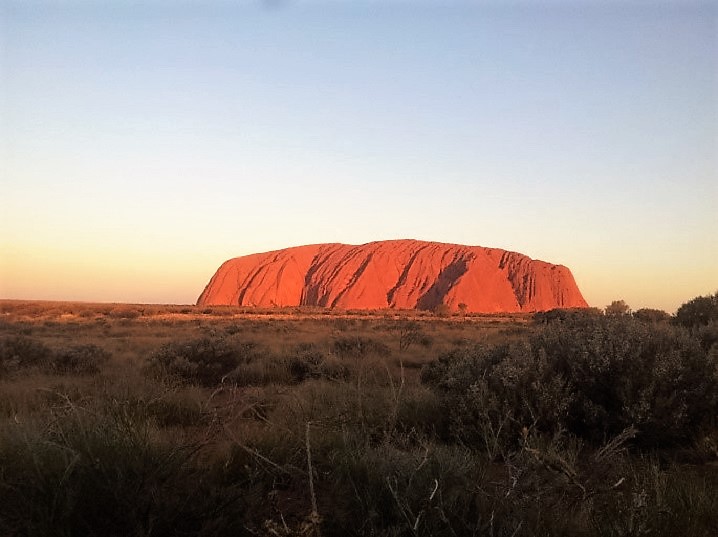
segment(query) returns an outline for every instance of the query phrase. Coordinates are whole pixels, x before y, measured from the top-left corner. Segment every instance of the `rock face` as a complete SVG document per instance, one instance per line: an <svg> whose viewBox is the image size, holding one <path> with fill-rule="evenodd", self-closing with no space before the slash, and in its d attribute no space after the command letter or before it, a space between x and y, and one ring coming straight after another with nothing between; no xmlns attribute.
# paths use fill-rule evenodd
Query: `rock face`
<svg viewBox="0 0 718 537"><path fill-rule="evenodd" d="M462 302L468 312L531 312L557 308L588 307L567 267L530 259L525 255L500 249L410 240L392 240L375 242L356 246L335 243L303 246L234 258L222 264L199 297L197 305L229 305L275 307L306 305L347 309L432 309L443 303L455 311Z"/></svg>

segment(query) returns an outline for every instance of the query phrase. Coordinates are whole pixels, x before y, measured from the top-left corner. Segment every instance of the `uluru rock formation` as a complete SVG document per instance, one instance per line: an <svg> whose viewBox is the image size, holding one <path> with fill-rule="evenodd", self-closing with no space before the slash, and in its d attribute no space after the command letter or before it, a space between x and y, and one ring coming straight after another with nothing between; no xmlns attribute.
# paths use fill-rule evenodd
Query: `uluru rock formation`
<svg viewBox="0 0 718 537"><path fill-rule="evenodd" d="M522 254L501 249L411 240L389 240L356 245L334 243L302 246L234 258L222 264L199 297L197 305L227 305L277 307L305 305L346 309L433 309L442 302L455 311L461 303L466 304L466 311L487 313L544 311L555 308L588 307L568 267L532 259Z"/></svg>

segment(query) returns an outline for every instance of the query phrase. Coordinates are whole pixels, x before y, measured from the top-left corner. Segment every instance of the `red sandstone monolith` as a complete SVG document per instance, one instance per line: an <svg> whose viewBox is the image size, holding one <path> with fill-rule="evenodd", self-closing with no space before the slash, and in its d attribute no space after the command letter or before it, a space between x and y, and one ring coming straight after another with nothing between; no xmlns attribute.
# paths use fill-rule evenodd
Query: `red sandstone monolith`
<svg viewBox="0 0 718 537"><path fill-rule="evenodd" d="M222 264L199 297L197 305L231 305L264 307L315 306L348 309L433 309L440 304L445 304L455 311L460 304L465 304L467 312L497 313L543 311L555 308L581 308L587 305L568 267L532 259L519 253L492 248L410 240L391 240L374 242L356 246L335 243L303 246L234 258Z"/></svg>

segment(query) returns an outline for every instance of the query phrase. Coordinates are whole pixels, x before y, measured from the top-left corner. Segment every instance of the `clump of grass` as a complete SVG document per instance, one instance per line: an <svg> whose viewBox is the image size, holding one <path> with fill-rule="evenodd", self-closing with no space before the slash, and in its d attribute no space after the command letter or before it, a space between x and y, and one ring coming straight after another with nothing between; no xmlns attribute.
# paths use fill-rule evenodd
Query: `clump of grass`
<svg viewBox="0 0 718 537"><path fill-rule="evenodd" d="M328 356L314 344L310 343L298 344L292 349L287 357L287 365L292 377L295 381L300 382L310 379L318 379L322 378L335 380L346 379L349 377L349 371L346 365Z"/></svg>
<svg viewBox="0 0 718 537"><path fill-rule="evenodd" d="M230 373L225 376L223 382L237 386L265 386L271 384L289 385L293 383L293 378L287 367L287 363L281 359L268 353L260 360L239 363Z"/></svg>
<svg viewBox="0 0 718 537"><path fill-rule="evenodd" d="M359 358L371 355L382 357L386 357L391 355L391 349L385 344L372 338L361 336L346 336L335 339L332 343L331 348L333 354L343 358Z"/></svg>
<svg viewBox="0 0 718 537"><path fill-rule="evenodd" d="M111 355L99 346L93 344L77 345L53 350L39 340L21 336L13 336L0 340L0 375L16 372L20 370L33 368L55 374L76 375L96 374L109 359Z"/></svg>
<svg viewBox="0 0 718 537"><path fill-rule="evenodd" d="M0 339L0 376L9 374L25 368L44 366L52 354L51 349L39 340L23 336L11 336Z"/></svg>
<svg viewBox="0 0 718 537"><path fill-rule="evenodd" d="M150 372L164 376L172 376L188 382L195 383L205 386L216 386L241 364L251 363L260 357L260 351L253 342L236 342L230 343L222 338L203 337L198 339L182 342L172 342L163 346L149 358L147 367Z"/></svg>
<svg viewBox="0 0 718 537"><path fill-rule="evenodd" d="M157 440L147 422L134 420L125 415L98 415L70 405L49 422L8 426L0 428L0 458L3 470L0 474L0 533L4 535L127 535L177 535L178 529L187 535L237 535L244 515L237 486L217 486L220 481L212 479L200 462L201 443L175 441L168 443Z"/></svg>
<svg viewBox="0 0 718 537"><path fill-rule="evenodd" d="M85 375L96 374L100 372L101 368L111 357L110 353L96 345L92 344L77 345L61 349L55 352L47 362L47 367L52 373L68 375L72 374L77 375Z"/></svg>

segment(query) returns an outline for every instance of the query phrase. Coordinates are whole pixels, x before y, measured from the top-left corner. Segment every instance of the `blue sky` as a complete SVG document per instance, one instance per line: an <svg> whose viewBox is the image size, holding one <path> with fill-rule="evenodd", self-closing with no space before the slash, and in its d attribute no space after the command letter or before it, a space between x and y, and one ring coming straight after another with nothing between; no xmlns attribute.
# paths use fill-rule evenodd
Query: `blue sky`
<svg viewBox="0 0 718 537"><path fill-rule="evenodd" d="M673 310L688 299L718 290L718 4L694 2L404 2L394 1L174 2L0 1L0 297L192 303L219 264L229 257L299 244L409 238L499 247L569 266L589 303L601 307L619 297L633 306Z"/></svg>

